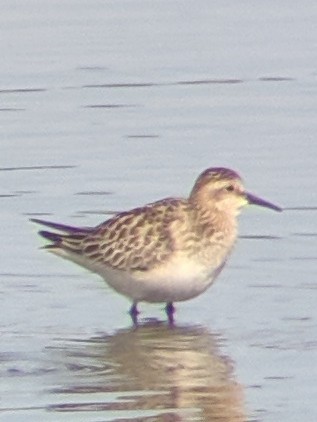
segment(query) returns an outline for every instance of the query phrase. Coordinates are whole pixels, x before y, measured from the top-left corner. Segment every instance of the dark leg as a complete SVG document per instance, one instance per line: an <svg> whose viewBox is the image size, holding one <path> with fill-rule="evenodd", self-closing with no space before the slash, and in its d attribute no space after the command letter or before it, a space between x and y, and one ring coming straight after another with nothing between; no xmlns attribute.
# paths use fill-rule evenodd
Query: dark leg
<svg viewBox="0 0 317 422"><path fill-rule="evenodd" d="M137 308L137 304L135 301L131 307L129 312L134 325L137 325L138 321L137 322L139 312Z"/></svg>
<svg viewBox="0 0 317 422"><path fill-rule="evenodd" d="M173 325L174 323L174 318L175 308L172 302L170 302L166 304L166 308L165 309L168 317L168 321L170 325Z"/></svg>

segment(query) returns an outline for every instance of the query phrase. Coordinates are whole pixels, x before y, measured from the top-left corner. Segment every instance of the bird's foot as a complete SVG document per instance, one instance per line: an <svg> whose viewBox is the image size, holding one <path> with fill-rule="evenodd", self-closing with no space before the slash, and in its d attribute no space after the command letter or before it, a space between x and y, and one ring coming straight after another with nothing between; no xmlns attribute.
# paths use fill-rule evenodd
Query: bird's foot
<svg viewBox="0 0 317 422"><path fill-rule="evenodd" d="M168 319L169 324L172 325L174 324L174 314L176 310L172 302L170 302L166 304L166 308L165 309Z"/></svg>
<svg viewBox="0 0 317 422"><path fill-rule="evenodd" d="M138 324L138 316L140 312L138 311L137 307L137 303L133 303L133 304L130 309L129 313L131 317L133 324L136 325Z"/></svg>

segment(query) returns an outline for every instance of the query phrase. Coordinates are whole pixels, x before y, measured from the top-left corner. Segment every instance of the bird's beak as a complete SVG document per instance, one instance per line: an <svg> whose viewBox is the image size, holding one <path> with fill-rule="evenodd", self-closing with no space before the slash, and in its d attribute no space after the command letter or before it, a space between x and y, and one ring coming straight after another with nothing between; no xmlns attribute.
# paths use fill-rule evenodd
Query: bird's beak
<svg viewBox="0 0 317 422"><path fill-rule="evenodd" d="M282 210L283 209L273 204L254 195L249 193L246 193L246 198L249 204L252 204L264 207L269 208L276 211L281 212Z"/></svg>

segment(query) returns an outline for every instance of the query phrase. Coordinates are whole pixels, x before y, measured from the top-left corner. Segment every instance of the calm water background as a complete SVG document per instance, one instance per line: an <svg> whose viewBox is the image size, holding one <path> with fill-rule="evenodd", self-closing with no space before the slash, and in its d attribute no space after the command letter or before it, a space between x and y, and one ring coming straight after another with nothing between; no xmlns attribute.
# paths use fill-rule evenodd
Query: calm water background
<svg viewBox="0 0 317 422"><path fill-rule="evenodd" d="M0 360L0 419L4 421L252 421L279 422L316 421L317 370L316 195L317 69L316 60L317 6L315 1L150 1L140 0L90 1L0 1L0 36L1 54L0 77L0 187L2 247L0 273L1 327ZM169 195L186 195L198 173L206 167L223 165L241 172L250 190L286 208L282 214L250 207L241 217L241 237L231 260L215 286L201 297L178 306L176 327L172 330L150 318L165 318L160 306L142 305L142 326L133 330L127 312L129 301L111 292L97 277L37 249L41 243L28 217L38 216L79 225L95 225L107 217L106 212L126 209Z"/></svg>

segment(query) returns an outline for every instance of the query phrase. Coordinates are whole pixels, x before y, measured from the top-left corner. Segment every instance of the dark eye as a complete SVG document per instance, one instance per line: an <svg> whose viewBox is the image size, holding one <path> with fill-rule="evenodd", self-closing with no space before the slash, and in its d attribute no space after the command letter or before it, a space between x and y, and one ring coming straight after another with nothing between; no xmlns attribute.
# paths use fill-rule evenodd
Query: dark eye
<svg viewBox="0 0 317 422"><path fill-rule="evenodd" d="M234 191L234 186L233 185L229 185L225 188L226 190L226 191L230 192Z"/></svg>

